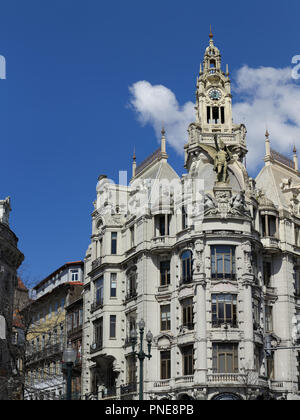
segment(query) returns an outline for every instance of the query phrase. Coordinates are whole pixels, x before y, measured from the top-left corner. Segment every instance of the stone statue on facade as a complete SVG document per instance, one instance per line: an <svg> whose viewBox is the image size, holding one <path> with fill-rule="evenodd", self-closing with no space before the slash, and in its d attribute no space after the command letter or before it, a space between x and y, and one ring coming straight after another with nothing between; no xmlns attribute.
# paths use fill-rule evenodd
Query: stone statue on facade
<svg viewBox="0 0 300 420"><path fill-rule="evenodd" d="M228 183L229 179L228 164L232 158L232 155L228 148L222 140L218 141L217 134L214 135L215 148L211 146L206 145L202 143L200 144L201 148L207 152L214 161L214 170L217 175L217 183Z"/></svg>

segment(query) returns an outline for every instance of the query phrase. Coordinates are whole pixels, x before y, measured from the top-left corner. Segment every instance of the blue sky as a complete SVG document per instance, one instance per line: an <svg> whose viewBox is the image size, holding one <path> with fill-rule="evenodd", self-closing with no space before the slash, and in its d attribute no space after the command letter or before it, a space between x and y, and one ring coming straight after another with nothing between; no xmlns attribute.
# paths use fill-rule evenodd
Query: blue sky
<svg viewBox="0 0 300 420"><path fill-rule="evenodd" d="M38 282L65 262L83 259L90 240L92 203L95 198L95 188L98 176L102 173L117 181L119 169L131 171L131 156L135 146L138 162L157 148L157 140L152 123L141 125L137 113L130 106L130 87L139 81L147 81L152 85L163 85L174 93L180 106L194 101L196 79L208 40L209 25L212 24L215 43L221 50L224 66L228 62L232 80L245 65L251 68L269 67L280 69L290 67L292 57L300 53L299 23L300 5L297 1L255 1L250 2L218 1L211 2L166 0L137 1L61 0L0 1L0 54L5 57L7 65L7 79L0 81L0 111L1 133L0 198L12 197L11 227L19 238L19 247L26 257L22 271L25 281ZM169 161L180 174L184 172L182 155L168 145ZM241 88L233 100L239 101L247 92ZM294 82L285 93L295 90L298 95L299 83ZM291 121L291 126L299 123Z"/></svg>

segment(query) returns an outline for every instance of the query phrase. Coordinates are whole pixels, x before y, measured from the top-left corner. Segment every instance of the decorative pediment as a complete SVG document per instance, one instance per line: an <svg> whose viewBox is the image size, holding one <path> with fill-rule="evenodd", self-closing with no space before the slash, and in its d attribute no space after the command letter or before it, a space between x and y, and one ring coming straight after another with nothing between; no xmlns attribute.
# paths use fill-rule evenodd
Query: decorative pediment
<svg viewBox="0 0 300 420"><path fill-rule="evenodd" d="M157 345L158 348L163 349L169 349L174 340L174 337L169 334L165 333L162 333L155 338L154 341Z"/></svg>

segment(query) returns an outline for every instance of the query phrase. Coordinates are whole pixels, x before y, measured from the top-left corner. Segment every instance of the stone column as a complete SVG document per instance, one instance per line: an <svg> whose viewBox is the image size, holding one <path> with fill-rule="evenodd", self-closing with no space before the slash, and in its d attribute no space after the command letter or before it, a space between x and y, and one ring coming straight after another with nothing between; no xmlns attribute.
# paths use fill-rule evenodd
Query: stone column
<svg viewBox="0 0 300 420"><path fill-rule="evenodd" d="M194 379L195 384L206 384L207 362L207 335L206 328L207 330L206 319L206 285L205 274L201 273L199 274L194 274L194 279L196 282L196 291L195 289L196 302L194 314L194 318L196 338L196 344L195 353L196 359Z"/></svg>

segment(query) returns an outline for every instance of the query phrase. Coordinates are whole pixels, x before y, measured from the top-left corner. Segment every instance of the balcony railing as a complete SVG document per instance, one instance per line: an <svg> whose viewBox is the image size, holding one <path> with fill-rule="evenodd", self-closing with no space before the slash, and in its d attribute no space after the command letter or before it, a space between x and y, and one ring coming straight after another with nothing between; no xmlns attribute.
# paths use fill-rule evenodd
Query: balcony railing
<svg viewBox="0 0 300 420"><path fill-rule="evenodd" d="M102 257L99 257L93 261L92 264L92 270L93 270L99 267L102 263Z"/></svg>
<svg viewBox="0 0 300 420"><path fill-rule="evenodd" d="M133 290L129 290L126 295L125 300L126 301L131 300L129 299L133 299L137 297L137 290L135 289L131 289Z"/></svg>
<svg viewBox="0 0 300 420"><path fill-rule="evenodd" d="M211 276L212 280L231 280L236 281L236 274L234 273L211 273Z"/></svg>
<svg viewBox="0 0 300 420"><path fill-rule="evenodd" d="M192 276L188 276L186 277L182 277L180 280L180 286L187 284L189 284L193 282L193 278Z"/></svg>
<svg viewBox="0 0 300 420"><path fill-rule="evenodd" d="M164 379L166 380L161 380L154 383L154 387L156 388L169 387L170 383L170 379Z"/></svg>
<svg viewBox="0 0 300 420"><path fill-rule="evenodd" d="M246 375L237 373L215 373L211 374L207 374L207 382L212 383L216 383L220 384L221 383L225 384L230 383L237 383L241 384L245 383L246 379Z"/></svg>
<svg viewBox="0 0 300 420"><path fill-rule="evenodd" d="M96 352L102 350L103 346L103 341L99 341L101 342L94 342L90 347L90 352L91 354Z"/></svg>
<svg viewBox="0 0 300 420"><path fill-rule="evenodd" d="M137 383L135 382L127 384L125 384L120 386L120 393L121 395L133 393L137 391Z"/></svg>
<svg viewBox="0 0 300 420"><path fill-rule="evenodd" d="M100 301L96 301L91 304L91 312L93 312L99 309L102 309L103 307L103 300L98 300Z"/></svg>
<svg viewBox="0 0 300 420"><path fill-rule="evenodd" d="M237 321L235 320L229 320L219 319L217 320L213 320L212 323L212 328L221 328L223 325L223 328L227 329L228 327L233 328L237 328L238 326Z"/></svg>
<svg viewBox="0 0 300 420"><path fill-rule="evenodd" d="M175 378L175 383L192 383L194 380L194 375L186 375L184 376Z"/></svg>
<svg viewBox="0 0 300 420"><path fill-rule="evenodd" d="M116 387L112 387L104 389L103 388L101 395L102 395L102 399L111 398L116 396L117 394L117 392Z"/></svg>
<svg viewBox="0 0 300 420"><path fill-rule="evenodd" d="M183 332L187 330L189 331L193 331L194 329L194 323L186 323L182 325L179 328L180 332Z"/></svg>

